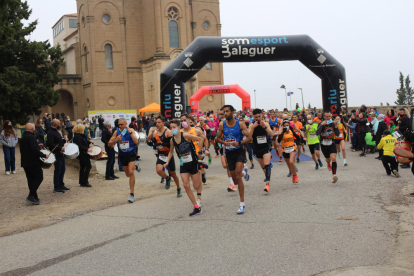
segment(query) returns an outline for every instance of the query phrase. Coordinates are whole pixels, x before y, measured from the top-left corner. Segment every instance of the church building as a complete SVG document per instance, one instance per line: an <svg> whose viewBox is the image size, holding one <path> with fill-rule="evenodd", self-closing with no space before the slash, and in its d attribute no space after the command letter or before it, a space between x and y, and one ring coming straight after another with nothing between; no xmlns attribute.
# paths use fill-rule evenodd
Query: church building
<svg viewBox="0 0 414 276"><path fill-rule="evenodd" d="M60 72L63 81L56 85L55 89L61 92L61 99L57 105L52 107L44 107L44 112L55 113L64 113L72 118L82 118L94 110L112 110L139 109L154 102L160 103L160 75L163 69L176 57L198 36L221 36L219 0L77 0L77 13L62 16L52 29L54 46L60 45L63 52L65 61ZM186 83L187 105L190 106L189 99L201 86L223 85L223 68L221 63L209 63ZM201 111L216 110L224 105L224 95L211 95L200 100Z"/></svg>

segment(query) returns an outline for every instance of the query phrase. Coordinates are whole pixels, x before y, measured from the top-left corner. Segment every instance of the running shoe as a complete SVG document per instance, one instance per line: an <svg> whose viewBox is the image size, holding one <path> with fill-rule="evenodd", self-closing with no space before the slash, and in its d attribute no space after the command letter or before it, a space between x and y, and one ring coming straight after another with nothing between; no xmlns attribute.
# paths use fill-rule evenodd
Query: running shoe
<svg viewBox="0 0 414 276"><path fill-rule="evenodd" d="M212 160L211 157L209 157L208 162L209 166L210 165L212 164Z"/></svg>
<svg viewBox="0 0 414 276"><path fill-rule="evenodd" d="M206 183L206 178L205 174L202 174L202 183Z"/></svg>
<svg viewBox="0 0 414 276"><path fill-rule="evenodd" d="M396 178L399 178L400 176L398 171L396 170L394 170L392 171Z"/></svg>
<svg viewBox="0 0 414 276"><path fill-rule="evenodd" d="M335 174L332 178L332 183L336 183L338 180L338 178Z"/></svg>
<svg viewBox="0 0 414 276"><path fill-rule="evenodd" d="M128 201L129 203L133 203L134 201L134 195L130 194Z"/></svg>
<svg viewBox="0 0 414 276"><path fill-rule="evenodd" d="M169 176L167 180L166 178L165 189L169 190L168 189L170 188L171 177Z"/></svg>
<svg viewBox="0 0 414 276"><path fill-rule="evenodd" d="M300 163L300 161L298 157L297 159L297 163Z"/></svg>
<svg viewBox="0 0 414 276"><path fill-rule="evenodd" d="M288 175L287 176L287 177L291 177L292 175L290 171Z"/></svg>
<svg viewBox="0 0 414 276"><path fill-rule="evenodd" d="M182 197L181 188L177 189L177 198L178 198Z"/></svg>
<svg viewBox="0 0 414 276"><path fill-rule="evenodd" d="M283 160L281 156L279 159L279 162L283 162Z"/></svg>
<svg viewBox="0 0 414 276"><path fill-rule="evenodd" d="M318 159L319 167L323 167L323 163L322 162L320 159Z"/></svg>
<svg viewBox="0 0 414 276"><path fill-rule="evenodd" d="M330 163L327 164L327 169L330 171L332 171L332 167Z"/></svg>
<svg viewBox="0 0 414 276"><path fill-rule="evenodd" d="M196 200L197 205L200 207L201 207L201 198L197 197Z"/></svg>
<svg viewBox="0 0 414 276"><path fill-rule="evenodd" d="M361 157L366 157L366 153L362 153L358 155Z"/></svg>
<svg viewBox="0 0 414 276"><path fill-rule="evenodd" d="M244 214L245 212L245 206L243 205L244 206L240 206L237 212L237 214Z"/></svg>
<svg viewBox="0 0 414 276"><path fill-rule="evenodd" d="M228 192L233 192L237 191L237 187L233 184L232 184L227 188Z"/></svg>
<svg viewBox="0 0 414 276"><path fill-rule="evenodd" d="M270 168L273 168L273 164L274 163L270 162Z"/></svg>
<svg viewBox="0 0 414 276"><path fill-rule="evenodd" d="M315 165L315 170L318 170L319 168L319 166L317 162Z"/></svg>
<svg viewBox="0 0 414 276"><path fill-rule="evenodd" d="M266 184L265 188L264 189L265 192L269 192L269 184Z"/></svg>
<svg viewBox="0 0 414 276"><path fill-rule="evenodd" d="M254 164L252 164L250 168L250 169L254 169Z"/></svg>
<svg viewBox="0 0 414 276"><path fill-rule="evenodd" d="M215 158L218 158L220 156L216 155Z"/></svg>
<svg viewBox="0 0 414 276"><path fill-rule="evenodd" d="M189 216L194 216L202 213L201 208L201 207L197 208L194 208L193 212L190 213Z"/></svg>
<svg viewBox="0 0 414 276"><path fill-rule="evenodd" d="M247 169L244 169L245 174L244 175L245 180L248 181L249 181L249 177L250 179Z"/></svg>
<svg viewBox="0 0 414 276"><path fill-rule="evenodd" d="M136 171L139 172L141 171L141 169L138 163L139 162L135 162Z"/></svg>
<svg viewBox="0 0 414 276"><path fill-rule="evenodd" d="M296 176L295 174L292 178L292 183L298 183L299 181L297 174Z"/></svg>
<svg viewBox="0 0 414 276"><path fill-rule="evenodd" d="M341 159L342 159L341 153L338 153L338 158Z"/></svg>
<svg viewBox="0 0 414 276"><path fill-rule="evenodd" d="M347 162L344 162L344 165L345 167L348 166Z"/></svg>

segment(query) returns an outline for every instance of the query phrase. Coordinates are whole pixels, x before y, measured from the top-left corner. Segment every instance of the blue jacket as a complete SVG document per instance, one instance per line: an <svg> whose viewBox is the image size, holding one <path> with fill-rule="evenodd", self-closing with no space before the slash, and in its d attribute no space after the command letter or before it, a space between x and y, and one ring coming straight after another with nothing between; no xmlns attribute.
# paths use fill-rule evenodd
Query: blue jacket
<svg viewBox="0 0 414 276"><path fill-rule="evenodd" d="M353 122L349 122L349 125L348 126L351 130L352 135L353 134L357 134L357 130L356 128L357 124Z"/></svg>

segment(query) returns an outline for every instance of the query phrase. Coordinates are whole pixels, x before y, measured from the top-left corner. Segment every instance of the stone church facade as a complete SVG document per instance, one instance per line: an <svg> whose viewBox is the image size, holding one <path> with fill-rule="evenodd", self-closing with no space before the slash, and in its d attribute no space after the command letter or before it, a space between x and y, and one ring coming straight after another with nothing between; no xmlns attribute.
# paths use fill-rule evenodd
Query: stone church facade
<svg viewBox="0 0 414 276"><path fill-rule="evenodd" d="M45 112L65 112L74 118L81 118L87 115L88 111L97 110L108 110L139 109L153 102L160 103L160 75L163 69L176 57L198 36L221 36L219 0L77 0L77 14L65 15L53 26L54 44L60 43L66 61L61 70L62 82L54 87L63 94L61 100L55 107L44 107ZM189 107L189 98L202 86L219 85L223 84L223 68L221 63L206 64L186 85L187 103ZM200 102L201 110L216 110L224 104L224 95L216 95L203 98ZM75 29L73 18L78 18Z"/></svg>

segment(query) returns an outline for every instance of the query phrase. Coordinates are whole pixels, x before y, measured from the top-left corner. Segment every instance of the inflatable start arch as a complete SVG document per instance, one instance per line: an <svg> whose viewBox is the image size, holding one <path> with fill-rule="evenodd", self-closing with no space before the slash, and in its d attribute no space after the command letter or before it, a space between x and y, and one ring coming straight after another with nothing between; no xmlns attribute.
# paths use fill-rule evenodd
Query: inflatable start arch
<svg viewBox="0 0 414 276"><path fill-rule="evenodd" d="M323 108L332 112L334 116L338 115L342 107L347 109L347 99L345 69L336 59L307 35L295 35L290 36L250 37L198 37L173 61L161 72L161 89L160 93L161 105L161 112L165 117L178 118L186 109L186 97L184 84L190 79L209 62L251 62L274 61L298 60L321 79L322 89Z"/></svg>
<svg viewBox="0 0 414 276"><path fill-rule="evenodd" d="M195 94L190 97L191 113L198 113L199 109L199 101L206 95L224 94L228 94L232 93L238 95L242 100L242 110L251 109L251 99L250 94L243 89L239 85L235 84L233 85L228 85L206 86L202 86Z"/></svg>

